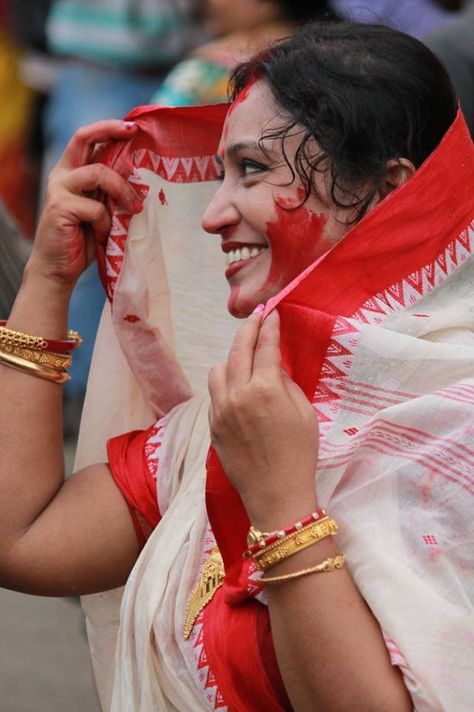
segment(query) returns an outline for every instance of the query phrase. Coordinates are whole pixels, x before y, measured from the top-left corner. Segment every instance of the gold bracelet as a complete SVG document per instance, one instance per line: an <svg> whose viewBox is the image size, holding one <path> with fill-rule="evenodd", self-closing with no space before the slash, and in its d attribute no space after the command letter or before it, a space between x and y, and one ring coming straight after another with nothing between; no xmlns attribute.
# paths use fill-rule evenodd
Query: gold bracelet
<svg viewBox="0 0 474 712"><path fill-rule="evenodd" d="M315 566L287 574L279 575L281 576L265 577L261 577L259 582L266 583L270 583L289 580L299 578L310 574L323 572L329 572L340 569L344 566L345 560L345 555L339 554L334 557L328 558L319 564Z"/></svg>
<svg viewBox="0 0 474 712"><path fill-rule="evenodd" d="M57 370L26 360L14 355L0 351L0 363L12 368L46 380L61 384L71 379L70 376L64 371Z"/></svg>
<svg viewBox="0 0 474 712"><path fill-rule="evenodd" d="M47 350L54 352L57 351L68 352L78 347L82 344L82 338L78 332L70 330L67 332L65 340L47 340L39 336L35 336L7 328L4 321L0 322L0 343L25 348L29 348L42 351Z"/></svg>
<svg viewBox="0 0 474 712"><path fill-rule="evenodd" d="M308 525L302 529L272 544L253 556L258 569L265 571L282 561L329 536L333 536L338 532L338 527L335 521L330 517L326 517L319 521Z"/></svg>
<svg viewBox="0 0 474 712"><path fill-rule="evenodd" d="M59 354L47 351L40 351L28 348L20 347L9 344L2 344L0 340L0 351L6 353L12 354L28 361L40 364L56 370L68 370L72 364L72 356L68 354Z"/></svg>
<svg viewBox="0 0 474 712"><path fill-rule="evenodd" d="M0 327L0 343L13 346L16 346L24 348L30 348L38 350L43 350L47 348L47 342L42 337L29 335L24 333L8 329L5 327Z"/></svg>

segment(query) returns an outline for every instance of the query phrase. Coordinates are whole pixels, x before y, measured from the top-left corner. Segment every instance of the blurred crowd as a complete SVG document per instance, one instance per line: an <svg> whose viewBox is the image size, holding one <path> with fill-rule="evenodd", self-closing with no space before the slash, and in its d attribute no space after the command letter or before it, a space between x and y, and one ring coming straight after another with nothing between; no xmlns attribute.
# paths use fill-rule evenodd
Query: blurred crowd
<svg viewBox="0 0 474 712"><path fill-rule="evenodd" d="M441 58L451 75L472 133L474 129L474 0L34 0L0 0L0 91L2 98L0 127L0 319L6 318L19 282L49 172L77 127L102 118L122 117L136 105L153 103L169 105L207 104L226 100L226 81L233 66L269 42L292 33L304 20L322 18L384 23L420 38ZM82 276L72 300L70 324L84 336L84 345L75 361L72 379L65 391L66 436L76 435L95 334L104 299L94 265Z"/></svg>

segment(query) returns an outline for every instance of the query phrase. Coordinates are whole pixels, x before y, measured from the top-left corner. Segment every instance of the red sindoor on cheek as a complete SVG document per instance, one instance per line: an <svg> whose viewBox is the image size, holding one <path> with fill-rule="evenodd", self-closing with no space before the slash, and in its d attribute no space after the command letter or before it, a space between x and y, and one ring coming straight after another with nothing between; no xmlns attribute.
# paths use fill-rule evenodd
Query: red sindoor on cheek
<svg viewBox="0 0 474 712"><path fill-rule="evenodd" d="M271 267L264 287L276 287L280 290L288 284L322 254L321 244L326 218L324 214L317 214L308 209L304 204L295 208L289 208L288 201L276 199L275 203L276 209L276 220L267 223L267 237L270 243L272 258Z"/></svg>

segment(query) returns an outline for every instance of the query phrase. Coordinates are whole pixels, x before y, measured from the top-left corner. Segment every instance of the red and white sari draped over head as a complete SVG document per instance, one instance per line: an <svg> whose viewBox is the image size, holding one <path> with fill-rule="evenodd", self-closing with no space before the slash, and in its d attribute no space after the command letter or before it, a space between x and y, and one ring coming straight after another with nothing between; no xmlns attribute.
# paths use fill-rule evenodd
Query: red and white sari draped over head
<svg viewBox="0 0 474 712"><path fill-rule="evenodd" d="M370 212L332 249L265 306L281 313L283 364L317 409L322 439L316 478L319 501L339 522L338 542L354 580L382 628L393 663L400 666L417 711L469 709L473 699L474 615L474 293L474 148L460 113L441 143L410 180ZM113 207L114 226L102 254L101 267L110 301L104 315L94 360L79 447L78 465L104 460L106 438L146 426L163 416L145 466L155 467L161 521L149 539L123 591L84 597L94 663L104 708L117 712L163 710L283 710L289 707L277 675L272 673L273 653L261 633L269 620L256 573L241 561L249 521L239 499L209 448L206 385L207 368L225 357L235 325L225 311L226 288L218 239L200 233L199 219L215 187L216 169L213 158L225 112L224 106L183 109L136 110L131 116L141 129L133 142L109 147L102 159L129 177L145 200L145 211L132 219ZM189 640L182 637L187 602L202 565L216 540L224 560L226 580L216 596L198 617Z"/></svg>

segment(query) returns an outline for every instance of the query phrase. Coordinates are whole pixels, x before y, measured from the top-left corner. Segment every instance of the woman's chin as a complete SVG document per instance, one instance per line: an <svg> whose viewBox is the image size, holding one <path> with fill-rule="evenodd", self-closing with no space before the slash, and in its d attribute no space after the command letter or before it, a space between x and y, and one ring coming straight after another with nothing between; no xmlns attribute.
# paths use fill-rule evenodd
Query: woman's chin
<svg viewBox="0 0 474 712"><path fill-rule="evenodd" d="M233 288L228 300L227 307L229 313L236 318L245 318L249 316L262 301L258 296L245 298L240 294L235 294Z"/></svg>
<svg viewBox="0 0 474 712"><path fill-rule="evenodd" d="M228 311L233 317L238 318L245 318L249 316L254 310L257 304L252 308L244 308L239 305L233 304L228 303L227 308L228 306Z"/></svg>

